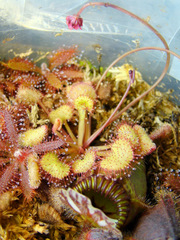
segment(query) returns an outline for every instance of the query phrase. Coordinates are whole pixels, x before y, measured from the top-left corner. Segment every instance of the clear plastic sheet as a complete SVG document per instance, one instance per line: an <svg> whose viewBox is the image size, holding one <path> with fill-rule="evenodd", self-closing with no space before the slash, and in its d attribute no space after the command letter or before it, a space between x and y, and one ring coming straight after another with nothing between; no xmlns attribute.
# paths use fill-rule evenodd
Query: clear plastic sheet
<svg viewBox="0 0 180 240"><path fill-rule="evenodd" d="M108 66L118 55L135 48L149 46L164 47L159 39L145 26L136 20L114 9L102 7L89 7L84 10L82 14L84 21L83 30L69 30L66 24L66 16L76 13L82 5L88 2L83 0L20 0L0 0L0 56L2 60L11 58L17 55L32 58L40 64L47 52L57 49L63 45L68 46L77 45L81 55L91 60L96 65ZM180 21L179 12L180 4L179 0L160 1L152 0L148 0L144 1L140 0L135 0L122 1L112 0L109 2L118 5L132 12L142 18L146 20L163 35L169 45L170 49L180 54ZM165 64L166 53L155 51L144 51L129 56L119 64L123 63L127 61L137 67L142 74L144 79L153 84L155 78L159 76ZM163 81L163 85L159 86L161 90L166 91L170 88L174 90L173 96L175 101L178 101L180 94L180 74L179 70L180 66L180 61L171 55L171 62L168 73ZM97 52L102 53L101 63L98 62Z"/></svg>

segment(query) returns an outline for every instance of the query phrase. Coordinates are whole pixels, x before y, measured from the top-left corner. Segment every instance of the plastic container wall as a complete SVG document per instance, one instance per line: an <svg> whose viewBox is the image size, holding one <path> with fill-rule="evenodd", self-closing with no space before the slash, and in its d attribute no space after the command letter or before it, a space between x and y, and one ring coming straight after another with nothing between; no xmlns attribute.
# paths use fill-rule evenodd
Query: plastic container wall
<svg viewBox="0 0 180 240"><path fill-rule="evenodd" d="M39 64L41 63L48 52L58 49L64 45L67 46L77 45L81 55L91 60L96 65L108 66L118 55L135 48L149 46L163 47L161 41L146 27L141 23L125 14L114 9L102 7L89 7L84 10L82 14L84 21L83 30L69 30L66 24L65 16L75 14L83 4L95 1L73 0L68 0L64 1L60 0L0 0L0 56L2 60L11 58L15 56L29 57L32 58ZM124 1L110 0L109 2L120 6L132 12L142 18L146 20L163 35L169 45L170 49L180 54L180 18L179 14L180 4L179 0L162 0L158 1L154 0L135 0L130 0ZM130 62L142 72L144 79L153 84L155 78L159 76L165 64L166 54L158 51L144 51L129 56L118 64L122 64L126 61ZM175 101L179 101L180 91L180 61L171 55L171 63L167 74L160 88L165 91L172 88L174 91L173 95ZM98 61L101 54L101 62Z"/></svg>

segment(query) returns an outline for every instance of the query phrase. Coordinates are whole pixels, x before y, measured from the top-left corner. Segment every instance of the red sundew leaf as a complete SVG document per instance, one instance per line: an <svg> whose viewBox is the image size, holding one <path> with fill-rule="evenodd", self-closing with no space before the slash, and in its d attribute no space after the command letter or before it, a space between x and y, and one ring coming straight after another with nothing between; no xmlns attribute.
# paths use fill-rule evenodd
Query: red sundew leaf
<svg viewBox="0 0 180 240"><path fill-rule="evenodd" d="M16 88L15 84L12 83L8 81L6 81L6 88L9 93L12 94L15 92Z"/></svg>
<svg viewBox="0 0 180 240"><path fill-rule="evenodd" d="M55 73L59 78L62 78L62 80L65 79L77 79L82 78L84 77L84 73L80 71L76 70L66 69L68 70L61 70Z"/></svg>
<svg viewBox="0 0 180 240"><path fill-rule="evenodd" d="M164 137L164 139L170 135L173 131L173 127L168 123L163 123L163 124L153 131L149 136L152 140L158 139L159 138L163 139Z"/></svg>
<svg viewBox="0 0 180 240"><path fill-rule="evenodd" d="M46 78L42 75L38 74L34 74L34 72L13 71L10 71L8 68L8 71L6 75L7 77L0 83L2 84L1 88L5 89L5 92L7 92L13 95L14 96L16 91L20 84L21 85L28 87L36 86L41 92L43 91L45 87L45 83L47 82Z"/></svg>
<svg viewBox="0 0 180 240"><path fill-rule="evenodd" d="M60 139L58 140L47 142L41 143L37 145L36 144L33 148L33 151L37 152L35 153L40 153L45 152L52 151L61 147L64 143L64 141Z"/></svg>
<svg viewBox="0 0 180 240"><path fill-rule="evenodd" d="M57 89L61 89L62 88L62 84L58 77L53 73L51 72L47 72L45 76L46 76L47 79L49 84L53 87Z"/></svg>
<svg viewBox="0 0 180 240"><path fill-rule="evenodd" d="M5 158L7 157L10 151L10 145L12 144L9 140L8 142L6 141L1 141L0 139L0 157Z"/></svg>
<svg viewBox="0 0 180 240"><path fill-rule="evenodd" d="M61 189L59 192L59 195L58 195L61 201L67 206L67 205L76 212L82 216L84 220L89 222L90 223L92 227L97 227L109 229L116 229L116 224L117 220L112 219L108 217L99 209L92 206L90 199L85 196L84 195L79 193L74 190L69 188L68 190Z"/></svg>
<svg viewBox="0 0 180 240"><path fill-rule="evenodd" d="M0 132L2 132L2 131L5 126L4 116L3 111L0 111Z"/></svg>
<svg viewBox="0 0 180 240"><path fill-rule="evenodd" d="M24 73L20 75L18 73L16 77L15 75L15 81L18 82L19 86L21 84L24 86L28 87L37 86L39 89L39 85L40 86L42 85L42 81L45 79L42 79L42 76L37 76L33 75L33 76L30 74L26 74Z"/></svg>
<svg viewBox="0 0 180 240"><path fill-rule="evenodd" d="M49 57L49 69L51 70L55 67L56 67L65 63L74 56L74 55L77 50L76 48L71 48L67 49L61 49L54 53L50 56Z"/></svg>
<svg viewBox="0 0 180 240"><path fill-rule="evenodd" d="M18 137L16 130L14 126L14 123L10 113L6 110L2 111L2 112L4 116L4 120L6 125L6 127L8 134L9 139L11 142L12 143L15 145L17 145L17 141Z"/></svg>
<svg viewBox="0 0 180 240"><path fill-rule="evenodd" d="M24 71L27 72L31 71L41 73L41 69L38 67L32 62L26 59L24 59L17 57L18 58L14 58L8 61L9 62L5 65L8 67L14 70Z"/></svg>
<svg viewBox="0 0 180 240"><path fill-rule="evenodd" d="M28 172L25 167L23 162L22 164L21 162L20 167L21 175L21 179L20 186L25 197L28 201L31 200L34 193L34 190L30 187L29 180L29 176Z"/></svg>
<svg viewBox="0 0 180 240"><path fill-rule="evenodd" d="M4 158L0 157L0 166L1 166L7 163L8 161L9 163L9 159L8 158Z"/></svg>
<svg viewBox="0 0 180 240"><path fill-rule="evenodd" d="M0 178L0 194L7 188L10 182L10 181L15 173L17 172L17 165L15 161L14 163L13 163L6 168Z"/></svg>

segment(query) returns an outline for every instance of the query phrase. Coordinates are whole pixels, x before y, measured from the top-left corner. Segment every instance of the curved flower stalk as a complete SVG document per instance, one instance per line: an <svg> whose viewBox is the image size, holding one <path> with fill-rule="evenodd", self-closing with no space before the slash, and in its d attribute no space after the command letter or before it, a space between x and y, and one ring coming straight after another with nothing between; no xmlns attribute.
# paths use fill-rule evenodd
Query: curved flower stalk
<svg viewBox="0 0 180 240"><path fill-rule="evenodd" d="M169 48L165 40L159 32L146 21L138 16L127 10L116 5L110 3L98 2L92 2L84 5L78 12L78 13L72 16L67 16L66 19L67 22L66 22L70 30L71 29L81 29L81 28L83 24L83 20L80 16L84 9L90 6L100 6L109 7L113 8L130 16L134 18L139 21L146 26L157 35L160 40L161 40L164 45L166 49L170 49ZM169 54L168 57L169 59Z"/></svg>
<svg viewBox="0 0 180 240"><path fill-rule="evenodd" d="M131 75L130 73L130 78L131 80L129 83L129 85L121 101L116 108L105 124L92 135L90 137L84 144L84 148L85 147L89 146L94 139L102 132L104 128L114 121L124 112L136 103L145 96L151 91L161 82L165 75L168 69L168 66L167 63L163 71L160 76L154 84L145 92L139 96L131 102L117 114L116 113L119 109L125 97L126 97L131 84L133 83L134 79L131 78L135 74ZM98 86L100 82L104 79L110 68L112 68L117 62L121 60L125 57L131 54L139 51L150 50L157 50L166 52L170 54L170 53L176 57L180 59L180 56L170 50L165 49L156 47L142 47L144 48L140 48L132 50L126 53L119 57L114 61L108 67L103 74L97 85Z"/></svg>
<svg viewBox="0 0 180 240"><path fill-rule="evenodd" d="M88 3L83 6L78 12L78 13L72 16L67 16L66 20L67 24L70 29L81 29L82 25L83 25L83 21L80 15L86 7L93 6L99 6L110 7L122 12L134 18L139 21L150 29L162 42L166 50L170 50L169 49L168 44L161 34L153 27L147 22L129 11L118 6L110 3L99 2L95 2L93 3ZM136 103L138 101L146 95L154 88L156 87L166 74L170 61L170 52L166 51L167 55L166 64L164 69L161 75L156 82L150 89L133 101L129 107ZM107 125L103 125L101 130L99 130L92 136L88 139L84 145L85 148L89 146L90 144L100 133L108 124ZM108 71L108 69L121 59L131 53L131 51L118 58L120 59L118 60L113 62L104 73L101 79L97 85L96 88L97 90L99 86L103 79L106 75ZM113 114L108 121L110 122L115 120L113 118L115 114ZM139 50L137 48L135 52Z"/></svg>
<svg viewBox="0 0 180 240"><path fill-rule="evenodd" d="M165 48L165 49L169 50L169 47L166 41L162 35L152 26L146 21L138 16L127 10L116 5L109 3L99 2L95 2L93 3L88 3L83 6L78 12L78 13L72 16L67 16L67 24L70 29L74 28L75 29L81 28L83 21L80 15L85 8L91 6L99 6L110 7L122 12L134 18L139 21L146 26L160 39L163 44ZM167 55L166 64L165 68L168 68L170 61L170 55L168 52ZM96 88L98 88L101 81L100 81ZM73 23L76 22L76 24Z"/></svg>
<svg viewBox="0 0 180 240"><path fill-rule="evenodd" d="M172 51L171 50L157 47L141 47L143 48L138 48L130 51L117 58L114 62L110 64L102 76L99 82L101 82L106 75L109 69L114 66L117 62L121 60L125 57L133 53L141 51L150 50L156 50L166 52L173 55L178 58L180 59L180 55L179 55ZM153 85L145 92L139 96L131 102L124 108L115 116L111 119L110 123L117 119L120 115L136 103L145 96L157 86L163 79L168 69L168 66L166 61L166 64L163 70L163 71L159 77Z"/></svg>

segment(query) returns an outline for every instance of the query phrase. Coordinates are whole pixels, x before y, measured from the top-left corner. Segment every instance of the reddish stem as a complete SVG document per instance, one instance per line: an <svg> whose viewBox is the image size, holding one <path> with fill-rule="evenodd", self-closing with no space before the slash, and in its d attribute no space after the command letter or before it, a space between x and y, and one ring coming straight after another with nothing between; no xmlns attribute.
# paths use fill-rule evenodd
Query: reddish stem
<svg viewBox="0 0 180 240"><path fill-rule="evenodd" d="M76 16L79 17L79 16L86 7L93 6L99 6L110 7L120 11L134 18L139 21L146 26L161 40L163 44L166 49L169 49L168 45L166 41L162 35L153 27L146 21L143 19L142 19L133 13L125 9L120 7L113 4L101 2L95 2L93 3L88 3L83 6L78 12ZM106 70L97 85L96 90L97 90L104 77L105 77L107 72ZM170 53L168 52L167 56L166 65L169 66L170 58ZM110 68L109 66L108 70Z"/></svg>
<svg viewBox="0 0 180 240"><path fill-rule="evenodd" d="M120 102L113 113L104 125L99 129L85 142L83 148L88 147L93 140L101 133L106 126L119 116L119 115L123 113L121 112L127 110L129 107L133 105L147 94L154 88L158 85L165 75L168 69L170 61L170 52L166 51L167 55L166 64L164 69L158 80L156 82L150 89L134 100L119 113L118 115L114 116L117 111L122 104L121 100ZM95 2L93 3L88 3L83 6L79 11L76 16L79 17L82 12L86 7L93 6L99 6L110 7L120 11L134 18L142 23L146 26L161 40L164 45L166 50L170 50L169 49L168 44L167 45L166 41L160 33L153 27L147 22L139 17L132 13L127 10L113 4L101 2ZM109 69L117 62L124 57L134 52L139 51L136 48L133 52L133 50L127 53L126 53L116 60L107 68L97 85L96 89L96 91ZM144 49L150 50L147 48L143 49L140 50L146 50ZM123 95L123 99L124 101L124 97ZM130 83L131 85L131 80Z"/></svg>
<svg viewBox="0 0 180 240"><path fill-rule="evenodd" d="M40 99L38 102L39 105L44 111L47 115L48 116L49 116L49 112L50 113L44 105Z"/></svg>
<svg viewBox="0 0 180 240"><path fill-rule="evenodd" d="M95 133L91 135L89 139L85 142L83 147L86 148L90 145L93 140L102 132L104 128L108 126L109 124L115 120L125 111L146 95L153 89L157 86L164 77L168 69L169 64L166 63L165 67L162 73L156 82L145 92L135 99L124 108L117 114L116 113L120 107L125 97L126 97L133 79L131 79L131 80L127 89L123 97L114 111L108 119L103 125L103 126L98 129ZM170 50L162 48L154 47L142 47L144 48L135 49L128 52L119 57L107 68L102 77L102 80L104 75L105 77L110 68L123 58L131 54L139 51L148 50L157 50L167 52L168 54L172 54L178 58L180 58L180 56ZM133 72L133 78L135 74Z"/></svg>
<svg viewBox="0 0 180 240"><path fill-rule="evenodd" d="M168 66L166 61L166 64L164 68L162 73L155 83L146 91L131 102L125 107L116 115L113 117L109 123L109 124L114 121L124 112L136 103L145 96L151 91L161 82L165 75L168 69L169 65L168 63ZM120 60L125 57L131 54L139 51L148 50L157 50L167 52L169 54L171 54L180 59L180 55L177 54L170 50L162 48L156 47L143 47L141 48L135 49L128 52L123 55L115 60L111 65L111 67L115 64ZM108 68L109 70L109 67Z"/></svg>
<svg viewBox="0 0 180 240"><path fill-rule="evenodd" d="M113 4L101 2L96 2L92 3L88 3L83 6L78 12L76 15L78 17L79 17L83 10L88 7L91 6L99 6L110 7L120 11L134 18L142 23L146 26L158 36L158 37L163 43L165 47L165 48L169 49L168 44L167 45L166 41L160 33L145 20L140 18L140 17L129 11L125 9L120 7Z"/></svg>
<svg viewBox="0 0 180 240"><path fill-rule="evenodd" d="M111 121L111 120L114 116L122 104L126 97L133 82L134 82L135 74L135 70L134 70L129 73L130 79L128 86L121 100L113 112L108 119L95 133L90 136L88 140L84 143L83 147L84 149L88 147L95 138L108 126Z"/></svg>

